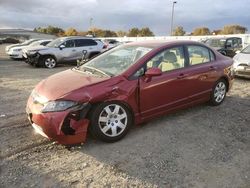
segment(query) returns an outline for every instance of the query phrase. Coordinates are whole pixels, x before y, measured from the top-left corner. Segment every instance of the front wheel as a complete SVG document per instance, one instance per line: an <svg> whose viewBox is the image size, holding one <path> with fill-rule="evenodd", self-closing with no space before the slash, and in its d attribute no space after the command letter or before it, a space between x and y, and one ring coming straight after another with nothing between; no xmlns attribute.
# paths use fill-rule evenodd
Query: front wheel
<svg viewBox="0 0 250 188"><path fill-rule="evenodd" d="M210 104L214 106L220 105L224 100L226 96L227 86L226 81L223 79L221 79L217 81L212 91L212 93L210 99Z"/></svg>
<svg viewBox="0 0 250 188"><path fill-rule="evenodd" d="M108 103L102 103L95 107L91 113L91 121L90 130L93 136L97 138L106 142L114 142L119 140L124 137L127 133L132 124L133 119L130 110L124 105L120 103L114 102L110 102Z"/></svg>
<svg viewBox="0 0 250 188"><path fill-rule="evenodd" d="M50 56L46 56L42 58L42 63L44 66L45 67L50 69L55 67L56 65L56 61L54 57Z"/></svg>

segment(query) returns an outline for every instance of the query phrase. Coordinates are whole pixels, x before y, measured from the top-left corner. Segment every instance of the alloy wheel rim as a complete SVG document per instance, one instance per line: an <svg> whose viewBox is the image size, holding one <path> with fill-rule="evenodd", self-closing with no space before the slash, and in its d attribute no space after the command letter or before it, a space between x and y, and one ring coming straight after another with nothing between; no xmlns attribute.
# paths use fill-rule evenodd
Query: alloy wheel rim
<svg viewBox="0 0 250 188"><path fill-rule="evenodd" d="M222 101L223 101L224 98L226 93L226 86L224 82L220 82L216 85L214 93L214 97L216 102L219 103Z"/></svg>
<svg viewBox="0 0 250 188"><path fill-rule="evenodd" d="M115 137L118 136L123 133L125 129L127 126L128 117L126 112L124 108L121 106L117 104L113 104L106 106L101 112L99 116L98 122L100 129L104 135L111 137Z"/></svg>
<svg viewBox="0 0 250 188"><path fill-rule="evenodd" d="M55 67L56 62L55 61L53 58L47 58L45 61L45 63L46 67L51 68Z"/></svg>

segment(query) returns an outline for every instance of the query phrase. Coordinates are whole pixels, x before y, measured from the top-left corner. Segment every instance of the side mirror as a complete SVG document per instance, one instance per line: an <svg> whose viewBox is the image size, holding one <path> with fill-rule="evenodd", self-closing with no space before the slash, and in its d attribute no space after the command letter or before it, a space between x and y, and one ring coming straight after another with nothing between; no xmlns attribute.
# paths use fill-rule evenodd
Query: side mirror
<svg viewBox="0 0 250 188"><path fill-rule="evenodd" d="M150 81L152 77L157 76L163 75L162 74L162 73L161 69L160 69L156 67L151 67L153 68L149 68L145 73L145 81L148 82Z"/></svg>
<svg viewBox="0 0 250 188"><path fill-rule="evenodd" d="M66 45L61 45L59 46L60 50L61 50L66 47L64 46Z"/></svg>

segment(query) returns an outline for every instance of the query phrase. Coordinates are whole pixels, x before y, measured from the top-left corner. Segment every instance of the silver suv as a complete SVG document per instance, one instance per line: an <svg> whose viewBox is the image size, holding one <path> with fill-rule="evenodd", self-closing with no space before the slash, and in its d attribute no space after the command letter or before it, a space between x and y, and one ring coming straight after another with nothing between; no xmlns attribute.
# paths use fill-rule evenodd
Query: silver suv
<svg viewBox="0 0 250 188"><path fill-rule="evenodd" d="M32 65L37 66L44 66L47 68L53 68L58 64L56 63L71 62L75 62L79 59L81 59L83 55L87 53L86 57L90 58L104 51L105 46L103 42L97 39L82 37L62 37L57 39L56 39L51 42L46 46L42 46L31 48L27 50L23 53L24 58L26 58L26 62Z"/></svg>

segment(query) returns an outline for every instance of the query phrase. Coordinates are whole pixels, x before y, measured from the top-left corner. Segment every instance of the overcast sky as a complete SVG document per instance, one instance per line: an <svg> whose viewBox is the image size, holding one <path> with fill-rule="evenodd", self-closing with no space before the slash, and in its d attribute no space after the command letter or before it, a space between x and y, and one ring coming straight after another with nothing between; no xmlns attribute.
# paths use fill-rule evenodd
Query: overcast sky
<svg viewBox="0 0 250 188"><path fill-rule="evenodd" d="M32 29L39 26L45 27L49 25L60 27L64 29L72 27L78 30L86 31L90 25L90 18L93 18L93 26L105 29L118 30L127 30L132 27L148 27L157 35L168 35L170 31L171 14L173 1L167 0L0 0L0 28L25 28ZM175 7L174 26L182 25L187 32L191 32L195 27L206 26L212 30L221 28L227 24L239 24L245 26L250 30L250 4L249 0L189 0L177 0Z"/></svg>

